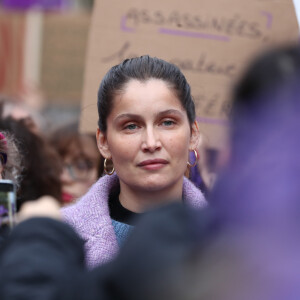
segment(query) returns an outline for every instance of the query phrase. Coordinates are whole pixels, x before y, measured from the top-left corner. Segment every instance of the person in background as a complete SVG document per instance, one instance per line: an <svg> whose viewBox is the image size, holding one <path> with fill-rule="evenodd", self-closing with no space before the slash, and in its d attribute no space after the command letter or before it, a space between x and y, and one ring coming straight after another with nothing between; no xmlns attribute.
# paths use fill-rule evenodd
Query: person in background
<svg viewBox="0 0 300 300"><path fill-rule="evenodd" d="M19 151L22 155L22 170L19 178L21 178L17 194L17 209L19 209L24 202L36 199L45 195L49 195L61 202L61 184L60 180L61 166L59 162L59 157L55 150L42 135L34 133L27 125L26 120L22 119L18 120L8 117L6 118L0 118L0 130L7 132L14 136Z"/></svg>
<svg viewBox="0 0 300 300"><path fill-rule="evenodd" d="M2 179L8 179L13 181L17 188L19 187L21 179L22 165L22 157L18 149L16 139L9 133L4 131L0 132L0 158L1 170L0 174Z"/></svg>
<svg viewBox="0 0 300 300"><path fill-rule="evenodd" d="M77 123L70 123L59 128L51 134L49 139L51 144L56 150L60 156L62 165L62 172L60 177L62 188L62 196L63 204L69 204L78 199L87 192L90 187L97 181L97 179L103 175L103 159L98 150L95 136L88 134L79 133Z"/></svg>
<svg viewBox="0 0 300 300"><path fill-rule="evenodd" d="M0 134L0 180L11 180L15 186L16 191L19 188L21 179L22 163L22 158L20 153L17 148L15 139L10 133L1 131ZM3 241L7 236L10 228L6 226L2 226L0 219L0 247ZM2 216L7 214L6 205L1 206L0 218L1 220Z"/></svg>
<svg viewBox="0 0 300 300"><path fill-rule="evenodd" d="M1 166L0 175L0 179L3 179L4 177L5 171L4 169L7 162L7 141L3 133L0 132L0 162Z"/></svg>
<svg viewBox="0 0 300 300"><path fill-rule="evenodd" d="M131 230L136 218L149 209L170 202L183 202L193 207L200 207L205 206L206 202L203 195L184 175L189 164L189 152L197 149L199 132L195 117L195 107L191 96L190 87L181 71L174 65L160 59L147 56L136 58L128 59L108 71L101 82L98 94L98 109L99 119L97 133L97 141L100 152L104 159L104 171L107 175L102 177L75 205L69 206L62 210L64 220L76 230L85 241L86 257L88 266L93 267L110 260L117 254L119 248L126 239Z"/></svg>

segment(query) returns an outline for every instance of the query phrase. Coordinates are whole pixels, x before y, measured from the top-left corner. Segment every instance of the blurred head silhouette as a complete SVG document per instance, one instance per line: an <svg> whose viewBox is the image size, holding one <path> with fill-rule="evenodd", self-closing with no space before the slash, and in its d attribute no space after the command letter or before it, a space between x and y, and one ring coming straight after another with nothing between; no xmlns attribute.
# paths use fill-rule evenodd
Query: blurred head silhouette
<svg viewBox="0 0 300 300"><path fill-rule="evenodd" d="M299 285L295 283L300 275L299 263L300 259L300 241L298 232L300 223L300 158L299 154L300 144L300 49L297 45L268 51L254 60L238 83L233 93L233 104L231 118L231 153L228 164L219 177L211 197L212 209L219 231L208 237L208 245L199 257L195 274L208 284L209 280L205 274L215 283L206 285L205 290L210 299L297 299L300 295Z"/></svg>
<svg viewBox="0 0 300 300"><path fill-rule="evenodd" d="M298 154L300 147L300 136L297 131L300 126L300 50L298 46L291 46L270 51L257 58L250 66L237 85L233 95L233 102L231 118L231 155L226 172L230 173L233 178L223 177L218 184L225 190L225 185L230 184L227 188L225 197L214 196L225 216L226 212L244 220L255 217L255 224L260 216L264 220L268 215L275 219L275 205L291 206L293 197L300 197L300 189L298 189L297 179L300 174L300 162ZM283 217L282 207L278 209L278 213ZM230 201L235 207L229 207ZM215 189L216 195L220 187ZM298 200L293 205L298 205Z"/></svg>

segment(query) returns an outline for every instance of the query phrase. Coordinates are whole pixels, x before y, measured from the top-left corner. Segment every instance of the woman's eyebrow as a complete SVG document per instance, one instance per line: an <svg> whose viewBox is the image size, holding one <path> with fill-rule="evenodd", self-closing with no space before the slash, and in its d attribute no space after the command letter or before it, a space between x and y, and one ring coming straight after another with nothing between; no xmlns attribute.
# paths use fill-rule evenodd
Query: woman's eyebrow
<svg viewBox="0 0 300 300"><path fill-rule="evenodd" d="M183 112L179 110L175 109L170 109L168 110L162 111L157 114L157 117L159 117L170 114L174 115L174 114L180 117L183 115Z"/></svg>
<svg viewBox="0 0 300 300"><path fill-rule="evenodd" d="M115 119L115 121L122 121L124 119L137 119L139 120L143 118L140 115L128 113L125 113L123 114L118 115Z"/></svg>

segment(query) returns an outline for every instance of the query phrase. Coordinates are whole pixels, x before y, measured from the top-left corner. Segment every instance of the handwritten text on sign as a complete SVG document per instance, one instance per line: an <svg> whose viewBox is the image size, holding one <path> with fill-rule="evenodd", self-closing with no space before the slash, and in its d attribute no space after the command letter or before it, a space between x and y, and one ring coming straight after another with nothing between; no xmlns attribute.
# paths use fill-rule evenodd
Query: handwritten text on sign
<svg viewBox="0 0 300 300"><path fill-rule="evenodd" d="M266 11L260 11L261 22L257 22L257 20L248 20L244 17L236 14L231 17L225 16L218 16L205 14L201 15L192 15L192 14L175 11L167 13L157 10L152 11L144 9L131 8L123 17L121 21L121 27L123 31L132 32L140 26L151 25L159 26L158 33L165 34L210 39L226 42L230 42L230 37L234 37L234 36L258 40L267 40L267 36L265 34L266 29L271 29L273 17L271 13ZM211 34L196 32L197 31L211 32Z"/></svg>

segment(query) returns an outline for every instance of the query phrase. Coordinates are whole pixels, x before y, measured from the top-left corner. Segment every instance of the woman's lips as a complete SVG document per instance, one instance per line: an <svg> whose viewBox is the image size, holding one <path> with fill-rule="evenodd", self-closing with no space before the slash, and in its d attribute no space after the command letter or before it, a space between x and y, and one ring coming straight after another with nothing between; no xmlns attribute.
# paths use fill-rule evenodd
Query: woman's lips
<svg viewBox="0 0 300 300"><path fill-rule="evenodd" d="M143 161L138 164L138 167L142 167L144 169L151 170L155 170L159 169L163 167L169 162L163 159L150 159L152 160L147 160Z"/></svg>

